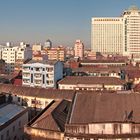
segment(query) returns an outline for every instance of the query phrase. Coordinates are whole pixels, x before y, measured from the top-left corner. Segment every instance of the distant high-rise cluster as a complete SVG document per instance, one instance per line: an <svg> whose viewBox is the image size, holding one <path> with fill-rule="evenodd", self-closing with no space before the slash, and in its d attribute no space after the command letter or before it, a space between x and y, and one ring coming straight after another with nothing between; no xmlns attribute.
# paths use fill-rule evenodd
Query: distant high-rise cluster
<svg viewBox="0 0 140 140"><path fill-rule="evenodd" d="M131 6L131 7L124 11L121 17L104 17L92 18L92 22L91 41L91 46L93 51L96 52L100 52L104 54L121 54L127 56L131 56L137 59L139 58L140 54L140 37L139 39L140 33L140 9L135 6Z"/></svg>

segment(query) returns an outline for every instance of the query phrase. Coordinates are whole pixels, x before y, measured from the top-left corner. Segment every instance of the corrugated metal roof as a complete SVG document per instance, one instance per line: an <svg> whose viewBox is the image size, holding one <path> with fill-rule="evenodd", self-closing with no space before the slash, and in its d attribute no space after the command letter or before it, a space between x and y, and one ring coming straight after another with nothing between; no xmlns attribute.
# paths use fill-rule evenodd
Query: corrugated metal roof
<svg viewBox="0 0 140 140"><path fill-rule="evenodd" d="M72 124L92 123L96 123L115 122L125 122L125 116L130 117L131 114L132 119L131 121L136 123L140 123L140 94L133 93L129 94L115 94L111 93L101 94L96 94L98 93L92 94L88 93L84 94L78 93L75 98L72 109L72 114L71 112L69 123ZM130 121L129 118L128 121Z"/></svg>
<svg viewBox="0 0 140 140"><path fill-rule="evenodd" d="M25 110L25 108L14 104L7 104L7 105L0 107L0 125L2 125L8 121L13 118L20 113Z"/></svg>
<svg viewBox="0 0 140 140"><path fill-rule="evenodd" d="M64 132L66 120L68 112L66 111L69 107L70 106L70 102L66 100L61 100L57 101L54 101L52 105L40 116L29 126L42 129L53 130L58 131L62 131Z"/></svg>
<svg viewBox="0 0 140 140"><path fill-rule="evenodd" d="M122 85L126 83L125 80L122 80L118 78L114 77L101 77L85 76L68 76L58 82L60 84L64 84L68 85L73 84L71 85L80 84L87 84L85 85L92 84L97 84L112 85Z"/></svg>
<svg viewBox="0 0 140 140"><path fill-rule="evenodd" d="M67 99L72 100L73 96L75 92L76 91L71 90L67 90L51 89L40 88L28 87L19 86L7 84L0 84L0 92L10 93L12 94L24 96L28 96L42 98L57 99Z"/></svg>

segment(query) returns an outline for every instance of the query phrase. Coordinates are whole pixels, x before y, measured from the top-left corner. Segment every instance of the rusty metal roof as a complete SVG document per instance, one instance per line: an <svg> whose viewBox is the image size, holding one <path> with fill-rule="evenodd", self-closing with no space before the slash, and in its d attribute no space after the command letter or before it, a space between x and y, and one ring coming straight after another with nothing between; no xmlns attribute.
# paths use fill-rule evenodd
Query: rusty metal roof
<svg viewBox="0 0 140 140"><path fill-rule="evenodd" d="M124 123L123 122L131 121L136 123L140 123L140 94L133 93L129 94L117 94L111 93L101 94L97 93L93 94L88 93L84 94L79 92L80 93L77 93L73 102L72 110L70 111L72 112L70 116L69 117L69 124L78 124L97 123L104 123L111 122L109 123L118 122Z"/></svg>
<svg viewBox="0 0 140 140"><path fill-rule="evenodd" d="M39 88L29 87L18 86L14 85L6 84L0 84L0 92L8 93L16 95L24 96L28 96L42 98L57 99L67 99L72 100L73 96L75 92L75 91L70 90L66 90L52 89Z"/></svg>

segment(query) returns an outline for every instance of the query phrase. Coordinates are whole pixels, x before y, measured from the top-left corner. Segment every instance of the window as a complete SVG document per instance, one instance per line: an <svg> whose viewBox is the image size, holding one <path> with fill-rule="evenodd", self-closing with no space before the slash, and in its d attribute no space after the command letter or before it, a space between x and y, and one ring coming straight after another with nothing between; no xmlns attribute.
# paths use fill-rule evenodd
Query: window
<svg viewBox="0 0 140 140"><path fill-rule="evenodd" d="M15 126L13 126L13 132L15 132Z"/></svg>
<svg viewBox="0 0 140 140"><path fill-rule="evenodd" d="M19 121L19 127L21 127L21 121Z"/></svg>
<svg viewBox="0 0 140 140"><path fill-rule="evenodd" d="M45 82L45 75L43 75L43 85Z"/></svg>
<svg viewBox="0 0 140 140"><path fill-rule="evenodd" d="M33 83L33 74L31 74L31 83Z"/></svg>
<svg viewBox="0 0 140 140"><path fill-rule="evenodd" d="M20 102L20 97L18 97L18 102Z"/></svg>
<svg viewBox="0 0 140 140"><path fill-rule="evenodd" d="M4 140L4 136L2 134L1 136L1 140Z"/></svg>
<svg viewBox="0 0 140 140"><path fill-rule="evenodd" d="M9 130L7 130L7 137L9 137Z"/></svg>

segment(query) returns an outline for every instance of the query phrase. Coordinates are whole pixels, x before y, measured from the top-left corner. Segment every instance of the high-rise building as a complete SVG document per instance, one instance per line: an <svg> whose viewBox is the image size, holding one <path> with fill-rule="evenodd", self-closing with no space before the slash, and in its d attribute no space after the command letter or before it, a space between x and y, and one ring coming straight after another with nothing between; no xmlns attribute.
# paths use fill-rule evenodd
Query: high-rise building
<svg viewBox="0 0 140 140"><path fill-rule="evenodd" d="M135 6L131 6L131 7L124 11L121 17L111 17L113 18L104 17L92 18L92 22L91 39L91 47L94 52L100 52L104 54L120 54L128 56L132 56L136 58L139 57L140 57L140 37L139 39L140 33L140 9Z"/></svg>
<svg viewBox="0 0 140 140"><path fill-rule="evenodd" d="M81 40L76 40L76 42L74 48L74 53L75 57L79 57L77 58L83 59L84 55L84 45Z"/></svg>
<svg viewBox="0 0 140 140"><path fill-rule="evenodd" d="M46 40L45 44L44 42L44 48L51 48L52 47L52 43L51 40L47 39L49 40Z"/></svg>
<svg viewBox="0 0 140 140"><path fill-rule="evenodd" d="M133 55L134 58L136 58L140 57L140 9L135 6L131 6L128 10L125 10L123 14L124 24L124 37L123 35L124 43L124 53L128 55Z"/></svg>

